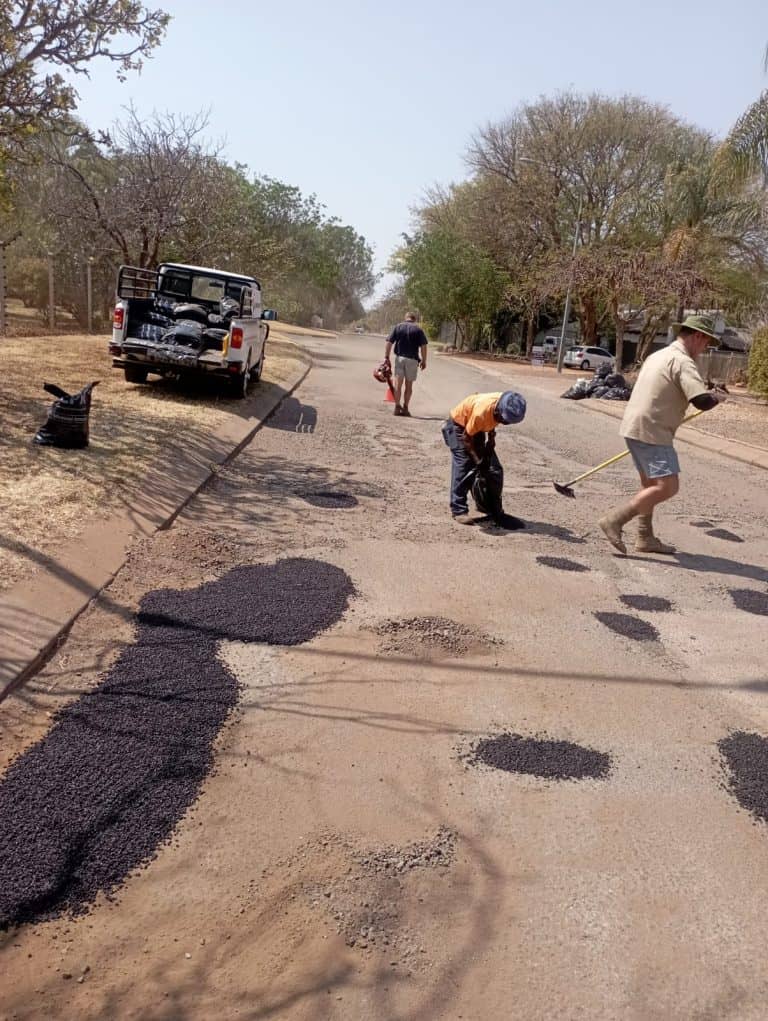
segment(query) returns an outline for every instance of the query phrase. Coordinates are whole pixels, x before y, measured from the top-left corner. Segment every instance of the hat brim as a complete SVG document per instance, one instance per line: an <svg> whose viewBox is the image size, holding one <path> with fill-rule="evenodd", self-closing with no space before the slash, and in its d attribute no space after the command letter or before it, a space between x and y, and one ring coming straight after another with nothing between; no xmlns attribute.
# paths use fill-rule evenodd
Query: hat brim
<svg viewBox="0 0 768 1021"><path fill-rule="evenodd" d="M689 329L707 336L716 341L720 342L720 336L716 333L701 329L700 327L692 327L685 323L673 323L672 327L676 336L678 335L682 327L685 326Z"/></svg>

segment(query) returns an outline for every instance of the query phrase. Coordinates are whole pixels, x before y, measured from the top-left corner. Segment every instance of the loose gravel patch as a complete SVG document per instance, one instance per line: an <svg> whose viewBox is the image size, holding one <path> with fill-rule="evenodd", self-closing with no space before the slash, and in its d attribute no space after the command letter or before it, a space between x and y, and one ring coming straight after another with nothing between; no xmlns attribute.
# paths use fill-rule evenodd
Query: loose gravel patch
<svg viewBox="0 0 768 1021"><path fill-rule="evenodd" d="M348 493L333 491L316 491L316 492L301 493L301 498L311 505L322 508L335 509L343 509L352 508L358 505L358 501L356 497Z"/></svg>
<svg viewBox="0 0 768 1021"><path fill-rule="evenodd" d="M704 533L708 536L735 543L743 543L745 540L737 534L722 528L714 528Z"/></svg>
<svg viewBox="0 0 768 1021"><path fill-rule="evenodd" d="M731 589L730 594L736 607L742 611L757 615L768 616L768 593L766 593L751 589Z"/></svg>
<svg viewBox="0 0 768 1021"><path fill-rule="evenodd" d="M718 741L718 747L723 759L723 763L728 775L727 788L733 795L741 806L762 822L768 822L768 738L755 733L737 731Z"/></svg>
<svg viewBox="0 0 768 1021"><path fill-rule="evenodd" d="M639 594L628 594L619 596L621 602L625 605L632 609L643 612L669 612L674 608L674 604L670 600L663 597L658 597Z"/></svg>
<svg viewBox="0 0 768 1021"><path fill-rule="evenodd" d="M48 734L13 763L0 782L0 930L20 923L85 912L99 894L113 895L132 870L149 862L199 795L202 783L214 764L213 741L239 698L236 678L216 657L216 643L222 639L290 646L307 641L339 620L355 590L347 574L333 565L310 559L285 559L275 564L237 567L218 580L189 591L157 590L141 600L136 643L124 651L98 686L61 711Z"/></svg>
<svg viewBox="0 0 768 1021"><path fill-rule="evenodd" d="M588 572L591 570L588 566L571 560L566 558L540 555L536 557L536 561L541 565L563 571L577 572L581 573Z"/></svg>
<svg viewBox="0 0 768 1021"><path fill-rule="evenodd" d="M482 765L503 771L526 774L545 779L567 780L572 779L604 779L610 770L611 758L609 754L567 741L524 736L513 733L505 733L482 739L474 745L468 758L470 765Z"/></svg>
<svg viewBox="0 0 768 1021"><path fill-rule="evenodd" d="M655 626L637 617L631 615L612 612L596 611L593 615L598 621L618 635L636 641L658 641L660 636Z"/></svg>
<svg viewBox="0 0 768 1021"><path fill-rule="evenodd" d="M402 619L393 619L380 623L372 629L382 638L381 651L386 654L406 655L421 659L429 659L441 655L451 657L466 655L471 652L484 650L501 642L466 625L443 617L413 617Z"/></svg>

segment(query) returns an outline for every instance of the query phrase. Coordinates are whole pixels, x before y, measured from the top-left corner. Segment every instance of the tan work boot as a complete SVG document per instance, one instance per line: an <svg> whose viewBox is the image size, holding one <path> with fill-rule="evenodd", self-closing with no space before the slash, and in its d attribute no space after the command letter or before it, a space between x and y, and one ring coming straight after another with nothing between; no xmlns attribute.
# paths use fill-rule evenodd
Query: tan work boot
<svg viewBox="0 0 768 1021"><path fill-rule="evenodd" d="M638 517L638 535L635 548L637 552L646 553L653 553L669 555L673 554L677 551L674 546L661 542L655 535L653 531L652 515L642 515Z"/></svg>
<svg viewBox="0 0 768 1021"><path fill-rule="evenodd" d="M622 529L625 524L637 515L630 503L623 506L614 509L598 521L599 526L603 531L611 544L621 553L626 555L627 551L622 538Z"/></svg>

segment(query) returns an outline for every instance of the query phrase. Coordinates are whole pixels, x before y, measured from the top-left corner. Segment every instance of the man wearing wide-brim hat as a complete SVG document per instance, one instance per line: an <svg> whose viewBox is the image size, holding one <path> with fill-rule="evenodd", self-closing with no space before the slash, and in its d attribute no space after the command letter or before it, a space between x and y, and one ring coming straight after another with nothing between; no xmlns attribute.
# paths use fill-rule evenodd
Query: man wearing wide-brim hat
<svg viewBox="0 0 768 1021"><path fill-rule="evenodd" d="M632 392L620 429L641 478L641 489L628 503L613 510L600 519L599 524L611 544L624 555L627 551L622 534L623 527L633 518L638 517L637 551L644 553L673 554L676 548L658 540L654 533L652 519L655 506L677 494L679 487L679 462L673 443L675 433L685 418L689 403L700 411L708 411L725 399L723 394L710 391L699 372L695 359L718 339L713 317L705 315L689 315L682 324L676 324L677 339L665 348L653 354L645 361Z"/></svg>

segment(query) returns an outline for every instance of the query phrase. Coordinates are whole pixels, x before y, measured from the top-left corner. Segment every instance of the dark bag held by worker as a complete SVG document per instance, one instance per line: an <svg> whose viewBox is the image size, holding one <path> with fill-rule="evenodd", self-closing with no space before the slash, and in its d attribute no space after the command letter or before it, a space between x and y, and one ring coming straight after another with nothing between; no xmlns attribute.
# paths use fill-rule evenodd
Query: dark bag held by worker
<svg viewBox="0 0 768 1021"><path fill-rule="evenodd" d="M43 389L57 398L50 410L45 424L40 428L34 438L35 444L68 449L79 449L89 446L89 418L93 386L97 386L98 380L88 384L75 394L70 394L54 384L45 383Z"/></svg>

